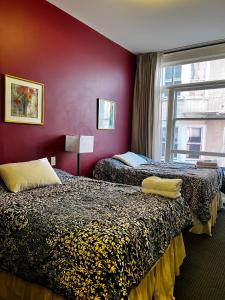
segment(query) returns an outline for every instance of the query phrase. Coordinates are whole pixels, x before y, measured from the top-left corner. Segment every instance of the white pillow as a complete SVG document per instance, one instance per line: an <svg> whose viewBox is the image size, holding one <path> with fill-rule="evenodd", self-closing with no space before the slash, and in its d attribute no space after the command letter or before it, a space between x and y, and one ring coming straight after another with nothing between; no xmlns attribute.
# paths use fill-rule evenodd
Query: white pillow
<svg viewBox="0 0 225 300"><path fill-rule="evenodd" d="M42 158L44 159L35 160L27 162L15 163L0 165L0 176L3 180L9 191L13 192L17 192L38 187L56 184L61 184L60 180L48 161L47 158Z"/></svg>
<svg viewBox="0 0 225 300"><path fill-rule="evenodd" d="M115 154L112 158L116 159L121 161L129 166L134 167L136 167L142 164L146 164L146 160L140 156L132 152L125 152L127 153L116 155Z"/></svg>

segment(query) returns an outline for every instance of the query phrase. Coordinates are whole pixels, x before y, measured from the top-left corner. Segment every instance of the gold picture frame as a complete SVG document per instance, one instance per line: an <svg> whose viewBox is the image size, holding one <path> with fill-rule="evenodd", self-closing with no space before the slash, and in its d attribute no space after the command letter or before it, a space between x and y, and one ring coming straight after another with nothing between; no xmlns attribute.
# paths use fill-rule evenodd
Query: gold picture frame
<svg viewBox="0 0 225 300"><path fill-rule="evenodd" d="M97 129L107 130L114 129L115 129L116 115L116 102L111 100L103 99L98 98L97 100L98 106L97 112L98 110L97 117L98 115L97 122Z"/></svg>
<svg viewBox="0 0 225 300"><path fill-rule="evenodd" d="M44 84L37 82L13 76L5 74L5 115L4 122L28 124L39 125L44 125Z"/></svg>

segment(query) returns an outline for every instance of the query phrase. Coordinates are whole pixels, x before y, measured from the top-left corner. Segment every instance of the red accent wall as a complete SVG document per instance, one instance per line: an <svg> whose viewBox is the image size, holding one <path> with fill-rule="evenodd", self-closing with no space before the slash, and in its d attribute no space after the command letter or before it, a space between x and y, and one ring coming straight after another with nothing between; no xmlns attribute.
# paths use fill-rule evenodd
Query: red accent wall
<svg viewBox="0 0 225 300"><path fill-rule="evenodd" d="M71 134L94 135L95 139L94 148L94 153L81 155L82 175L87 175L98 160L116 153L127 151L130 147L131 125L131 115L135 62L135 56L121 47L114 43L44 0L0 0L0 163L4 163L31 160L47 156L57 156L57 166L72 173L75 172L76 159L75 155L64 151L64 142L65 134ZM45 87L44 108L44 126L8 123L4 123L4 73L44 83ZM96 130L96 123L97 97L117 100L116 130Z"/></svg>

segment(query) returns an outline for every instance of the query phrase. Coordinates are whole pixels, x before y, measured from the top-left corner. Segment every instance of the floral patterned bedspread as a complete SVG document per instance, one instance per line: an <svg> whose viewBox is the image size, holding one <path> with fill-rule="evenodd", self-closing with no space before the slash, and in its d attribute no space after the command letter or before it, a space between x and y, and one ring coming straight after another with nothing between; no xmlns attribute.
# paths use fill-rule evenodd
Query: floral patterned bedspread
<svg viewBox="0 0 225 300"><path fill-rule="evenodd" d="M157 162L150 159L146 165L141 165L140 167L132 168L117 160L109 158L101 160L98 162L93 171L93 176L95 179L132 185L136 186L140 186L143 179L153 175L163 178L182 178L183 182L182 187L182 195L189 205L192 211L202 223L206 223L210 218L210 205L215 195L219 192L222 185L223 175L221 169L198 169L193 165L185 163L171 163Z"/></svg>
<svg viewBox="0 0 225 300"><path fill-rule="evenodd" d="M182 229L191 224L191 216L188 206L182 198L171 200L157 196L142 194L140 188L94 180L86 178L70 176L61 171L56 171L64 184L33 189L15 194L9 193L0 184L0 269L14 274L28 281L35 282L52 290L68 299L127 299L130 290L139 284L142 279L164 252L172 239L180 233Z"/></svg>

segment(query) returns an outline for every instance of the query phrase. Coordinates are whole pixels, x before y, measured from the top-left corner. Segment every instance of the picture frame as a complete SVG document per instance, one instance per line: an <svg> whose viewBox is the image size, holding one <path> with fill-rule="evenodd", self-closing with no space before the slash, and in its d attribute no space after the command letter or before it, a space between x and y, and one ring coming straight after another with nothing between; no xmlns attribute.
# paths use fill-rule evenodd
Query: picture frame
<svg viewBox="0 0 225 300"><path fill-rule="evenodd" d="M98 112L97 125L97 129L102 129L106 130L115 129L116 115L116 102L111 100L97 98L98 108Z"/></svg>
<svg viewBox="0 0 225 300"><path fill-rule="evenodd" d="M5 74L5 116L4 120L5 122L42 125L44 124L44 84L37 82L13 76Z"/></svg>

